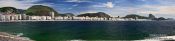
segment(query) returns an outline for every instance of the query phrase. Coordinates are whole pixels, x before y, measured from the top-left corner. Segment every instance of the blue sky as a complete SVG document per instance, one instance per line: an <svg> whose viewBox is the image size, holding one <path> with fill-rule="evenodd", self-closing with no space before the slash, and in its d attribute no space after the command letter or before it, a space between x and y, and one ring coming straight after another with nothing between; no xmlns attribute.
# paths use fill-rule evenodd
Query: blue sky
<svg viewBox="0 0 175 41"><path fill-rule="evenodd" d="M141 15L146 16L150 13L151 13L157 16L157 17L161 17L162 15L162 17L171 18L175 18L174 15L175 17L175 0L0 0L0 7L4 7L8 6L15 7L21 9L26 9L34 5L43 5L48 6L53 8L60 13L73 13L77 15L78 14L89 13L100 12L104 12L112 16L124 16L128 14L137 14Z"/></svg>

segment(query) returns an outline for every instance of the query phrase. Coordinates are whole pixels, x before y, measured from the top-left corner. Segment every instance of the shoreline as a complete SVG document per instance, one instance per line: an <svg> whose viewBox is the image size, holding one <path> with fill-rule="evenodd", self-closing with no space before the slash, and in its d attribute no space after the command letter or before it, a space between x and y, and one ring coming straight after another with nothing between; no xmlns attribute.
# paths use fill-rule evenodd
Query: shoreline
<svg viewBox="0 0 175 41"><path fill-rule="evenodd" d="M137 41L162 41L171 40L175 40L175 36L164 36L160 37L155 37L146 39L140 40L134 40Z"/></svg>
<svg viewBox="0 0 175 41"><path fill-rule="evenodd" d="M157 20L16 20L12 21L0 21L0 23L3 22L45 22L43 21L47 22L58 21L62 22L60 21L159 21ZM175 21L175 20L158 20L161 21Z"/></svg>

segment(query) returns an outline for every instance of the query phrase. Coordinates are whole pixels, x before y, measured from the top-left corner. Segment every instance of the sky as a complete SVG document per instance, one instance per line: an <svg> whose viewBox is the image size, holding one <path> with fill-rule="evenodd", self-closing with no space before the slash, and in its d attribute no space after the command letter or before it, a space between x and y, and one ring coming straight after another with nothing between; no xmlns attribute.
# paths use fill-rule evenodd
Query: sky
<svg viewBox="0 0 175 41"><path fill-rule="evenodd" d="M104 12L112 16L124 16L130 14L136 14L144 16L148 16L149 13L150 15L150 13L158 17L175 18L175 0L0 0L0 7L8 7L6 6L14 7L20 9L26 9L34 5L42 5L51 7L55 10L60 13L74 13L76 15L86 13L87 13Z"/></svg>

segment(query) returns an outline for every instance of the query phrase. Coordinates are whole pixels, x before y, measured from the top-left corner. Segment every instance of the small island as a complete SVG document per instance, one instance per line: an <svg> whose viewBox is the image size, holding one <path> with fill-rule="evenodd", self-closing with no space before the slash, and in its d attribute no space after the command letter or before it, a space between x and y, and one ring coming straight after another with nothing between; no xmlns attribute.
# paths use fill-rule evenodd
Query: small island
<svg viewBox="0 0 175 41"><path fill-rule="evenodd" d="M88 13L77 15L72 14L74 13L69 13L61 14L57 12L52 8L47 6L39 5L35 5L31 7L26 10L18 9L17 9L13 7L4 7L0 8L0 22L13 22L28 21L152 21L159 20L157 21L164 20L173 20L173 18L163 18L165 17L156 18L153 14L149 14L149 16L148 17L142 16L135 14L130 14L123 17L118 16L116 17L112 17L109 15L103 12L92 13Z"/></svg>

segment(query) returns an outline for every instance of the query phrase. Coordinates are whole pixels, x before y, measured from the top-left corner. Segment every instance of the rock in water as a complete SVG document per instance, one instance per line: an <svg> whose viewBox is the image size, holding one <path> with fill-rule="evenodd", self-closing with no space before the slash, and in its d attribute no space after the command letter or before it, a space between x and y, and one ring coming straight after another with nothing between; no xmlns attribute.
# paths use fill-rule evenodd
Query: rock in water
<svg viewBox="0 0 175 41"><path fill-rule="evenodd" d="M26 37L21 37L9 34L4 32L0 32L0 41L35 41L33 40L32 40Z"/></svg>

